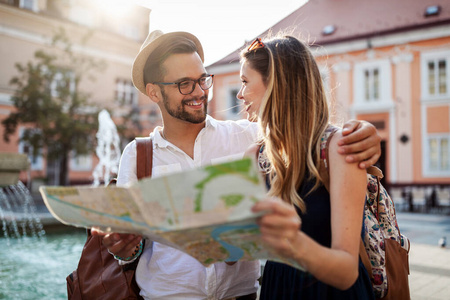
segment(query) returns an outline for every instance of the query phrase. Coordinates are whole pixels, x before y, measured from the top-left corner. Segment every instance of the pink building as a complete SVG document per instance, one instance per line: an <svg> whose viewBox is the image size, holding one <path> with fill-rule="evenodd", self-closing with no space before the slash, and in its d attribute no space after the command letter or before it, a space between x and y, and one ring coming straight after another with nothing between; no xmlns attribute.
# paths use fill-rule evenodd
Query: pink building
<svg viewBox="0 0 450 300"><path fill-rule="evenodd" d="M400 188L413 185L422 189L416 192L416 188L411 188L415 195L415 205L424 201L433 188L448 201L448 188L450 178L450 2L443 0L395 0L366 1L356 0L308 0L310 1L264 32L259 36L264 38L270 31L274 34L282 31L309 41L319 63L325 84L330 94L330 107L334 122L341 122L351 118L364 119L374 124L382 137L383 156L379 162L385 174L385 183L391 186L391 192L401 197ZM235 96L241 85L239 77L239 49L206 68L215 75L214 98L210 105L212 114L218 118L235 119L244 117Z"/></svg>

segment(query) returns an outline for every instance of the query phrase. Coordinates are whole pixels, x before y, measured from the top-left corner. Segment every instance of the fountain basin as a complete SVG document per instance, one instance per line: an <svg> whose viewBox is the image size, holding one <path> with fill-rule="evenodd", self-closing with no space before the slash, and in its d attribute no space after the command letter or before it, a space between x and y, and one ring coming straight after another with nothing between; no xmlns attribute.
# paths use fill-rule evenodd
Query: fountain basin
<svg viewBox="0 0 450 300"><path fill-rule="evenodd" d="M30 163L27 155L18 153L0 153L0 187L8 186L17 184L19 180L19 175L21 171L29 169Z"/></svg>

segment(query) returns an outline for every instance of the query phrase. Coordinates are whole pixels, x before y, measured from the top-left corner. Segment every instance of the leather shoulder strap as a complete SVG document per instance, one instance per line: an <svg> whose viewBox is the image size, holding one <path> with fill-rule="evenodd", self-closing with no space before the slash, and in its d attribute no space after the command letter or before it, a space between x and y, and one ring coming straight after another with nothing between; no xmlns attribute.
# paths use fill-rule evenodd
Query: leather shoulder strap
<svg viewBox="0 0 450 300"><path fill-rule="evenodd" d="M153 148L152 141L150 137L145 137L141 138L135 138L136 144L136 153L137 151L136 160L137 174L137 178L140 179L147 177L151 177L152 173L152 160Z"/></svg>

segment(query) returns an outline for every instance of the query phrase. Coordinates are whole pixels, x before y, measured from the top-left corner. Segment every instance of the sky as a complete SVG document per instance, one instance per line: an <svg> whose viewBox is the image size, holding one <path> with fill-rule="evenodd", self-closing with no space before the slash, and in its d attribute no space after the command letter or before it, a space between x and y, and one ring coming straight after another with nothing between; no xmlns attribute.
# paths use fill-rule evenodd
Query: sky
<svg viewBox="0 0 450 300"><path fill-rule="evenodd" d="M205 56L205 66L209 65L224 57L242 46L246 41L250 41L304 4L308 0L201 0L135 0L138 4L151 8L150 19L150 31L158 29L164 32L181 31L187 31L197 36L203 45Z"/></svg>

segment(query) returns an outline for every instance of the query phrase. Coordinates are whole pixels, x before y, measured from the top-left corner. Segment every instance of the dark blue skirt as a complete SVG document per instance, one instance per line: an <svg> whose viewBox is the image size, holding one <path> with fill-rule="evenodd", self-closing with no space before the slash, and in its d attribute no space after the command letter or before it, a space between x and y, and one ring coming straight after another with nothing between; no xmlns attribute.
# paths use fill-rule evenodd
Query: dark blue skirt
<svg viewBox="0 0 450 300"><path fill-rule="evenodd" d="M353 286L348 289L343 291L323 283L316 279L310 274L280 263L268 261L265 266L262 281L260 300L292 300L296 299L309 300L325 300L336 299L349 300L353 299L360 300L375 300L370 279L368 274L362 262L359 263L359 275Z"/></svg>

